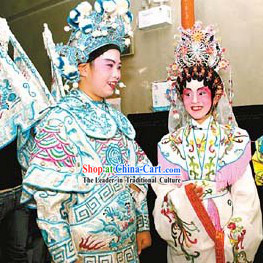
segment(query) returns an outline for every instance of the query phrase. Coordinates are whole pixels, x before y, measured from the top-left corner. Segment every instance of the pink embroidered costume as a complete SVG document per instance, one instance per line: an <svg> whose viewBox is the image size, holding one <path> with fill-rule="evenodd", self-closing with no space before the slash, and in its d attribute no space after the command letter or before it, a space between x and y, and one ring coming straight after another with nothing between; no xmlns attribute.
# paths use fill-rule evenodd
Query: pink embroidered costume
<svg viewBox="0 0 263 263"><path fill-rule="evenodd" d="M178 185L156 183L151 185L157 196L153 213L156 229L161 237L168 243L167 256L169 263L188 262L252 262L262 239L262 220L259 199L249 163L251 159L250 139L246 131L241 129L236 125L231 106L231 87L227 90L217 72L227 67L228 63L224 58L222 49L215 37L215 32L212 26L204 28L200 22L196 22L191 28L180 28L181 35L175 53L175 61L170 67L168 80L172 83L169 94L172 105L170 112L169 127L170 133L164 136L158 144L158 164L163 168L180 168L181 172L182 184ZM203 109L202 101L194 96L204 96L209 93L204 88L209 88L213 104L210 110L201 121L197 113ZM185 108L187 97L192 97L195 104L191 105L192 113ZM191 83L199 83L200 88L196 89L190 87Z"/></svg>
<svg viewBox="0 0 263 263"><path fill-rule="evenodd" d="M21 133L19 137L18 157L26 173L24 174L21 202L32 208L37 209L37 222L53 262L62 263L85 262L104 263L139 262L138 252L150 244L148 211L146 199L147 184L136 183L131 184L119 176L114 169L117 165L128 165L139 168L144 165L151 165L149 160L135 141L135 131L128 119L104 100L114 92L120 78L120 55L128 45L126 37L132 34L131 27L132 17L129 0L96 0L93 7L85 0L70 11L67 21L66 31L72 31L68 43L55 45L51 33L45 24L44 39L46 48L51 61L53 82L52 83L51 94L34 67L25 54L18 47L18 43L13 42L15 63L7 54L9 35L5 44L6 50L0 61L5 60L0 70L17 90L13 93L7 80L0 90L5 92L5 108L10 107L9 116L1 112L0 119L4 118L7 128L1 131L0 146L13 140L19 126ZM104 170L98 174L95 170L83 172L84 165ZM94 67L98 60L103 61L107 69ZM84 67L91 69L85 77L81 76L80 71ZM98 89L105 91L97 100L93 97L98 94ZM30 131L36 132L33 139ZM15 40L11 34L11 41ZM73 84L70 91L69 84ZM97 74L95 79L92 73ZM87 93L93 88L91 94ZM34 125L34 131L30 129Z"/></svg>

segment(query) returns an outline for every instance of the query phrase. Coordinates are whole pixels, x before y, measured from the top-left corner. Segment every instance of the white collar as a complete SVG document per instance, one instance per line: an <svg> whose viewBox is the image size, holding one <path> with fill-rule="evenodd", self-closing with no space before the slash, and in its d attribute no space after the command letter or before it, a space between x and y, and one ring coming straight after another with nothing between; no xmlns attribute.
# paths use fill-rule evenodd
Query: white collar
<svg viewBox="0 0 263 263"><path fill-rule="evenodd" d="M209 117L203 122L201 124L196 121L197 120L191 119L191 122L192 126L198 129L205 130L203 129L208 129L211 122L213 118L211 115L210 117Z"/></svg>

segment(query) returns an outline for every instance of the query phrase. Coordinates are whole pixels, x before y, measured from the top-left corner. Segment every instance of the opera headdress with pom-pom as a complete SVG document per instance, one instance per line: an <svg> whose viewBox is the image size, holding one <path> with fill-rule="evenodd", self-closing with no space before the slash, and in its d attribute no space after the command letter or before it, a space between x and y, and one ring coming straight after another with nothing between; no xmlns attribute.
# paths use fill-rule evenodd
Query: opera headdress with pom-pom
<svg viewBox="0 0 263 263"><path fill-rule="evenodd" d="M52 58L61 75L67 82L76 83L79 81L80 77L78 69L78 64L87 62L91 53L101 47L108 45L114 45L118 47L122 53L130 43L128 36L132 36L131 24L132 20L132 15L129 10L130 6L130 0L96 0L93 9L89 1L83 1L70 11L68 18L67 17L68 26L65 27L65 31L71 31L70 37L66 45L61 44L57 44L55 48L56 52L53 53L53 57L56 53L57 55L56 59Z"/></svg>

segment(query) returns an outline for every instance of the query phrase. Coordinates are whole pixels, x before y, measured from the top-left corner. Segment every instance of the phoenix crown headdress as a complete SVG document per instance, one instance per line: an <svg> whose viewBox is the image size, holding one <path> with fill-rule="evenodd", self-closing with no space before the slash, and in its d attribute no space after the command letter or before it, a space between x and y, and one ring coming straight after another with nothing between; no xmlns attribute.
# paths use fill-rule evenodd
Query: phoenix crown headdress
<svg viewBox="0 0 263 263"><path fill-rule="evenodd" d="M178 40L174 55L174 62L169 66L168 71L168 77L170 80L174 80L180 75L184 68L189 67L187 68L197 65L203 65L218 71L221 69L228 69L229 63L224 57L224 53L225 49L221 47L220 42L216 39L215 34L216 33L213 24L203 28L202 22L199 21L194 24L192 28L186 29L182 27L179 28L180 35L174 37Z"/></svg>
<svg viewBox="0 0 263 263"><path fill-rule="evenodd" d="M174 61L167 67L168 73L167 81L170 81L170 87L167 91L167 96L171 103L171 108L169 114L169 130L171 131L177 128L184 126L187 121L188 115L181 100L177 98L179 94L177 79L178 77L182 80L182 72L189 72L188 69L193 68L194 73L198 66L205 67L217 72L222 69L225 70L230 69L229 63L224 56L225 49L221 47L220 41L216 37L216 31L212 24L204 28L202 22L195 22L194 7L194 0L181 0L181 27L179 27L179 35L174 36L177 41L174 53ZM220 123L225 124L231 124L236 125L235 117L234 117L232 109L232 103L233 93L231 75L231 70L229 70L230 74L229 75L228 88L220 86L220 99L216 109L218 117Z"/></svg>

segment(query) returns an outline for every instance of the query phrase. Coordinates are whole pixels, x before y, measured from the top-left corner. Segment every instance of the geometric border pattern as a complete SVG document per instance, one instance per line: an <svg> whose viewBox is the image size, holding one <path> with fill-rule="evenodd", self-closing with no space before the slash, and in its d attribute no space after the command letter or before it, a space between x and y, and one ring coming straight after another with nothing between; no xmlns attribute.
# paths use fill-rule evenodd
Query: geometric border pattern
<svg viewBox="0 0 263 263"><path fill-rule="evenodd" d="M50 247L49 250L51 255L55 262L71 262L70 259L75 256L74 246L73 245L72 240L67 239L59 244L58 246Z"/></svg>
<svg viewBox="0 0 263 263"><path fill-rule="evenodd" d="M137 251L135 251L134 246L130 246L123 249L124 250L119 250L115 252L107 253L108 252L97 253L95 252L96 253L92 255L91 256L89 252L85 253L80 253L83 258L85 263L139 263L139 260L137 256Z"/></svg>
<svg viewBox="0 0 263 263"><path fill-rule="evenodd" d="M119 183L115 184L106 184L98 191L94 193L81 204L77 206L73 207L74 211L74 220L73 224L78 224L89 219L90 219L90 217L94 216L98 213L103 209L105 208L105 203L110 201L115 195L116 197L116 193L124 189L124 185Z"/></svg>

